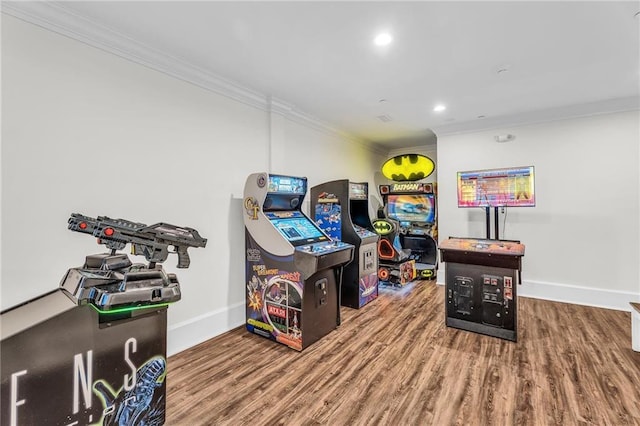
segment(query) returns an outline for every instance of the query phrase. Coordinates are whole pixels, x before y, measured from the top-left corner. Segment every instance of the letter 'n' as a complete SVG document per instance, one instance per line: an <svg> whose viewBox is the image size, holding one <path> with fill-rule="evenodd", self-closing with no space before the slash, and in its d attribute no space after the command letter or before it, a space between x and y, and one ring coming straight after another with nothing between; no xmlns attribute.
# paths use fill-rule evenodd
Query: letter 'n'
<svg viewBox="0 0 640 426"><path fill-rule="evenodd" d="M73 382L73 414L79 413L79 397L80 385L83 395L85 408L91 408L92 399L91 386L93 382L92 377L92 350L87 351L87 367L85 368L83 357L81 353L74 355Z"/></svg>

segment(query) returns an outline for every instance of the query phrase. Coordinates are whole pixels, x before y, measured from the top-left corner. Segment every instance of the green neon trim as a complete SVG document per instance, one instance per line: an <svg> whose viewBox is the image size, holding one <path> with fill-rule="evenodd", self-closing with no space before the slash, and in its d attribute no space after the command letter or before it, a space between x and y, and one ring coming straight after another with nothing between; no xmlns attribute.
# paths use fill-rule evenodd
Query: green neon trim
<svg viewBox="0 0 640 426"><path fill-rule="evenodd" d="M167 307L170 303L163 303L159 304L156 304L139 306L120 308L109 310L102 310L92 304L89 305L101 314L113 314L125 312L130 312L135 310L148 309L163 307Z"/></svg>

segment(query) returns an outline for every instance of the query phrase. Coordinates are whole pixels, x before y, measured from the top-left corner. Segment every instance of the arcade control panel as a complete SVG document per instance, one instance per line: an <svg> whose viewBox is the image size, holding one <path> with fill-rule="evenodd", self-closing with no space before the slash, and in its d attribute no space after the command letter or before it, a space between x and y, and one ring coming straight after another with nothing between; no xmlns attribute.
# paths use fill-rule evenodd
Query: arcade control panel
<svg viewBox="0 0 640 426"><path fill-rule="evenodd" d="M446 264L446 288L445 292L446 314L446 325L513 341L517 341L517 305L516 282L520 278L521 258L524 253L524 246L517 242L508 241L463 239L451 238L439 244L443 259Z"/></svg>
<svg viewBox="0 0 640 426"><path fill-rule="evenodd" d="M323 254L340 251L352 245L342 242L338 241L327 241L329 242L324 242L302 246L301 246L296 249L306 252L319 254Z"/></svg>
<svg viewBox="0 0 640 426"><path fill-rule="evenodd" d="M353 245L339 241L325 241L296 247L294 258L297 268L302 272L304 277L308 277L317 271L333 267L337 265L345 265L352 261L354 249Z"/></svg>
<svg viewBox="0 0 640 426"><path fill-rule="evenodd" d="M476 253L481 255L485 254L515 256L523 256L525 248L523 244L515 241L490 240L484 239L450 238L440 243L440 249L446 252L450 252L449 257L456 254L453 252L460 252L469 255Z"/></svg>
<svg viewBox="0 0 640 426"><path fill-rule="evenodd" d="M357 225L353 225L355 231L358 236L362 239L373 237L377 237L377 234L367 229Z"/></svg>

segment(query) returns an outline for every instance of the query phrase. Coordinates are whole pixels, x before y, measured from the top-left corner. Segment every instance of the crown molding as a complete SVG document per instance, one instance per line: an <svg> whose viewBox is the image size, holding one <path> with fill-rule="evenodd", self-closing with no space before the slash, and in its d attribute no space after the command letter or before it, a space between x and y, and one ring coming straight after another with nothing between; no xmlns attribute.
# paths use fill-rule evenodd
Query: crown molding
<svg viewBox="0 0 640 426"><path fill-rule="evenodd" d="M357 138L297 109L287 102L262 93L189 63L181 59L139 42L113 29L96 22L71 10L60 3L44 1L1 1L1 12L29 23L62 35L162 73L242 103L265 111L279 114L298 123L360 145L374 153L386 155L387 151L377 145L366 142Z"/></svg>
<svg viewBox="0 0 640 426"><path fill-rule="evenodd" d="M291 121L296 122L305 126L322 132L331 136L340 138L359 145L375 154L386 156L389 150L372 142L367 142L348 133L334 127L330 124L304 113L291 104L281 99L270 96L268 100L271 112L281 115Z"/></svg>
<svg viewBox="0 0 640 426"><path fill-rule="evenodd" d="M631 96L587 103L557 107L511 115L456 123L432 127L433 132L439 137L501 129L511 127L525 126L600 115L640 110L640 97Z"/></svg>
<svg viewBox="0 0 640 426"><path fill-rule="evenodd" d="M139 64L240 102L264 110L268 109L265 95L207 71L139 42L112 29L87 18L57 3L40 1L12 2L2 1L2 12L22 20Z"/></svg>
<svg viewBox="0 0 640 426"><path fill-rule="evenodd" d="M268 96L267 100L269 107L269 111L280 115L286 117L291 114L294 109L294 105L276 97Z"/></svg>

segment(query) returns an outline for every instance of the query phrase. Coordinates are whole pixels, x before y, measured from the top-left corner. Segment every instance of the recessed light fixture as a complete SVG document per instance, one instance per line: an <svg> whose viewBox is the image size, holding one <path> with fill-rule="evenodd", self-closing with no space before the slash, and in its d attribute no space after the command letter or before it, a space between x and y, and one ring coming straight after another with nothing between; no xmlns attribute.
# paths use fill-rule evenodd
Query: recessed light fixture
<svg viewBox="0 0 640 426"><path fill-rule="evenodd" d="M516 138L515 135L511 134L501 134L503 135L498 135L494 136L495 141L499 143L502 143L511 141L515 139Z"/></svg>
<svg viewBox="0 0 640 426"><path fill-rule="evenodd" d="M434 112L441 112L446 110L446 106L442 104L437 104L433 109Z"/></svg>
<svg viewBox="0 0 640 426"><path fill-rule="evenodd" d="M390 44L393 39L391 35L388 33L379 33L374 39L374 44L378 46L385 46Z"/></svg>
<svg viewBox="0 0 640 426"><path fill-rule="evenodd" d="M501 63L503 64L499 64L495 69L495 72L499 75L503 75L507 73L511 70L512 67L511 64L505 63Z"/></svg>

